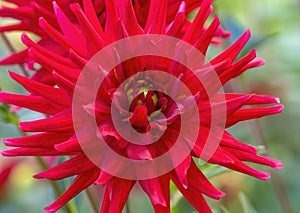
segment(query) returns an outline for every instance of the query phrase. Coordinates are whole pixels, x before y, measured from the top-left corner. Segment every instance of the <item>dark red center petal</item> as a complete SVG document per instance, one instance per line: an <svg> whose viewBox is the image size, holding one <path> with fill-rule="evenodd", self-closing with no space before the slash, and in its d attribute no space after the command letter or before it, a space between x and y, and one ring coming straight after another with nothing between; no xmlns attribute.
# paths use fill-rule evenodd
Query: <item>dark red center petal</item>
<svg viewBox="0 0 300 213"><path fill-rule="evenodd" d="M136 106L136 107L132 115L131 115L129 120L132 126L141 127L142 127L146 128L148 125L148 110L146 106Z"/></svg>

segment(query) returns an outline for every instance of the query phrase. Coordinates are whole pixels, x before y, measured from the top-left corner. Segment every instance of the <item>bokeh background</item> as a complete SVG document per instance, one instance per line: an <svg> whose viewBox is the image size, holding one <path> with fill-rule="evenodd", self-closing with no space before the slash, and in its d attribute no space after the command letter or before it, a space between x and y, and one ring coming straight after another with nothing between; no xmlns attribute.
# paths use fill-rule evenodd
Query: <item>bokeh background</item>
<svg viewBox="0 0 300 213"><path fill-rule="evenodd" d="M256 48L259 56L266 60L266 66L249 71L239 78L231 82L225 89L229 91L240 92L254 92L260 94L279 96L286 109L282 114L261 119L257 122L242 122L230 130L238 139L257 146L260 152L281 160L284 165L284 169L272 173L272 179L267 181L260 181L242 174L227 171L221 168L204 165L203 168L210 179L217 187L227 193L226 197L219 201L208 200L216 213L228 212L233 213L299 213L300 205L299 199L300 195L300 107L300 1L294 0L254 0L250 1L240 0L215 0L215 11L220 17L223 27L233 32L232 38L222 46L210 48L210 58L231 43L247 29L251 29L253 37L247 48ZM55 194L48 181L34 180L31 176L42 169L36 162L35 158L20 158L10 159L0 156L0 213L36 213L43 212L43 208L55 199ZM7 114L7 107L0 104L0 138L15 137L22 135L14 123L14 118ZM130 197L129 207L133 213L138 209L145 213L153 212L149 201L137 187ZM18 93L25 93L25 91L8 77L6 70L11 69L20 73L20 67L0 67L0 84L1 90ZM172 213L195 212L172 186ZM90 207L87 201L87 195L83 193L70 203L73 208L77 207L80 212L88 212ZM23 121L36 119L43 116L27 110L22 110L17 113L18 118ZM24 47L19 39L19 33L7 33L7 37L16 49L20 49ZM0 58L4 57L10 52L3 40L0 40ZM101 186L91 191L96 199L101 199ZM58 182L62 190L70 183L71 179ZM47 163L51 165L57 163L57 159L48 158ZM0 25L13 21L1 19ZM1 142L0 149L7 149Z"/></svg>

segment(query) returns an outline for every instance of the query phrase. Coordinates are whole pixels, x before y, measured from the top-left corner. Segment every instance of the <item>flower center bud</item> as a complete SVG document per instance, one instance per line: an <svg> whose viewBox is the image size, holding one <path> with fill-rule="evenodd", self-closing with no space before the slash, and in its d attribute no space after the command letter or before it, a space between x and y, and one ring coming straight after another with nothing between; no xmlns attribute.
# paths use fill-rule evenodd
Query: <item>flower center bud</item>
<svg viewBox="0 0 300 213"><path fill-rule="evenodd" d="M155 91L152 83L145 80L138 80L134 86L128 87L126 92L128 100L130 104L129 111L129 119L130 123L135 130L140 133L145 133L150 131L151 127L156 125L152 125L157 115L163 112L167 105L168 101L164 94L158 91Z"/></svg>

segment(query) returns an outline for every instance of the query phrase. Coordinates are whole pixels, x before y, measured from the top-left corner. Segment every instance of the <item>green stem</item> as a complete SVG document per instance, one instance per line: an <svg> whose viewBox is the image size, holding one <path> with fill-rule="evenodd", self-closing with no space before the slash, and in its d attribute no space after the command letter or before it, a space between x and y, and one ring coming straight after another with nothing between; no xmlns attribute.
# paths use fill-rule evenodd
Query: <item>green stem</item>
<svg viewBox="0 0 300 213"><path fill-rule="evenodd" d="M98 205L95 200L90 190L91 189L86 189L85 192L92 208L95 213L98 213L99 212L98 207Z"/></svg>
<svg viewBox="0 0 300 213"><path fill-rule="evenodd" d="M47 170L48 168L47 164L45 162L42 158L43 157L38 157L40 156L34 158L36 159L36 160L40 166L43 170ZM59 187L54 181L50 181L50 183L55 192L56 196L59 197L62 193L62 192Z"/></svg>
<svg viewBox="0 0 300 213"><path fill-rule="evenodd" d="M126 213L130 213L130 207L129 200L128 200L125 206L126 212Z"/></svg>

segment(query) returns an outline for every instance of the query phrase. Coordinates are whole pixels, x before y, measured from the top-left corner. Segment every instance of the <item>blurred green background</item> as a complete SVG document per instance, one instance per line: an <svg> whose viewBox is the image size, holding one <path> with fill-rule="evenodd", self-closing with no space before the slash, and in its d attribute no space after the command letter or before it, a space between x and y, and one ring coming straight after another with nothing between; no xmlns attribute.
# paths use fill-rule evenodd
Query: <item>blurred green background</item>
<svg viewBox="0 0 300 213"><path fill-rule="evenodd" d="M299 141L300 123L300 1L294 0L254 0L250 1L240 0L216 0L215 5L215 11L220 17L223 27L234 33L228 43L232 42L244 31L250 27L253 37L248 48L255 47L258 52L258 56L266 59L266 65L260 68L249 71L239 78L231 82L227 89L237 92L254 92L260 94L279 96L286 109L282 114L261 119L257 122L243 122L230 130L238 139L257 146L267 143L267 150L272 157L279 159L284 163L284 169L274 172L272 180L260 181L242 174L231 172L215 175L209 173L212 168L207 169L207 175L214 176L210 180L228 195L219 202L208 199L215 212L250 213L280 213L299 212L300 206L300 146ZM22 213L43 212L43 208L54 200L54 194L48 181L33 180L32 175L41 170L33 158L19 158L19 161L12 172L7 187L0 192L0 213ZM131 212L137 212L133 209L143 209L142 213L153 212L148 199L137 189L130 195L130 204ZM19 72L19 67L0 67L0 86L2 90L19 93L25 91L9 78L6 71L8 68ZM20 136L18 129L13 125L6 122L5 114L0 114L0 138ZM194 211L180 195L173 190L172 198L173 212L177 213ZM85 196L78 196L72 204L80 206L81 212L89 212ZM27 120L41 117L41 115L22 109L18 114L21 120ZM11 33L6 35L19 50L23 47L20 42L18 33ZM4 57L9 53L2 40L0 43L0 58ZM0 156L0 169L5 167L12 160ZM221 51L225 46L210 48L211 57L217 52ZM69 184L70 180L58 182L62 188ZM257 129L257 124L261 126L262 134ZM1 20L1 25L8 20ZM0 148L5 149L4 145L0 144ZM101 192L97 192L97 199ZM266 152L262 148L260 152Z"/></svg>

